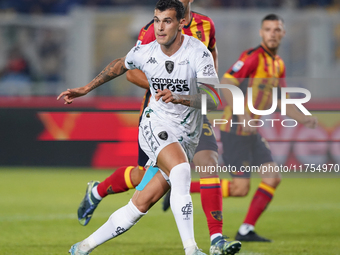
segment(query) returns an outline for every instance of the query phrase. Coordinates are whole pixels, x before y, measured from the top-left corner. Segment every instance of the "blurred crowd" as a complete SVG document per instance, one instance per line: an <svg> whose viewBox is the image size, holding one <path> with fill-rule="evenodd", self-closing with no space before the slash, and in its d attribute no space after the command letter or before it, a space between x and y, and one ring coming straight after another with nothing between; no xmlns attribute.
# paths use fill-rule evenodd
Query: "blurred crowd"
<svg viewBox="0 0 340 255"><path fill-rule="evenodd" d="M59 29L43 28L37 28L11 25L13 26L0 26L0 95L10 95L19 94L24 95L33 94L35 89L34 83L44 82L46 85L41 93L48 94L54 94L55 83L61 82L63 78L63 65L64 61L63 42L65 39L65 31Z"/></svg>
<svg viewBox="0 0 340 255"><path fill-rule="evenodd" d="M29 14L67 14L75 5L90 6L90 7L117 6L148 5L154 5L157 0L13 0L0 0L0 12L13 12ZM276 8L281 7L302 8L319 7L340 6L340 0L196 0L195 4L202 7L220 7L243 8Z"/></svg>
<svg viewBox="0 0 340 255"><path fill-rule="evenodd" d="M0 24L0 95L10 95L19 94L23 95L36 94L55 94L58 89L58 86L66 81L66 69L67 29L63 28L44 26L26 26L25 23L19 25L14 23L10 24L5 23ZM91 7L102 7L111 6L122 7L144 5L153 6L157 0L0 0L0 15L4 13L7 14L15 13L20 14L44 14L49 15L53 14L64 15L68 14L73 7L77 5ZM203 9L212 7L239 8L314 8L340 9L340 0L195 0L194 5Z"/></svg>

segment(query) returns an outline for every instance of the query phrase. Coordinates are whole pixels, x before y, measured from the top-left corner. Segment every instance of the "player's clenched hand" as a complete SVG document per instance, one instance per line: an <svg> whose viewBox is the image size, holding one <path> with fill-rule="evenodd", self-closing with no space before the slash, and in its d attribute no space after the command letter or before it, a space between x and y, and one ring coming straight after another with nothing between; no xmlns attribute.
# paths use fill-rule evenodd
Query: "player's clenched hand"
<svg viewBox="0 0 340 255"><path fill-rule="evenodd" d="M74 98L76 98L87 94L87 93L84 88L85 87L79 87L81 88L68 89L60 94L57 98L57 100L58 100L63 97L65 104L71 104L73 102Z"/></svg>
<svg viewBox="0 0 340 255"><path fill-rule="evenodd" d="M318 121L318 119L316 117L312 116L305 116L305 117L302 124L304 124L306 127L314 129L315 128L316 128Z"/></svg>
<svg viewBox="0 0 340 255"><path fill-rule="evenodd" d="M158 88L157 93L155 96L156 101L157 101L161 98L166 103L172 102L172 103L176 104L180 103L177 101L179 100L178 95L177 95L173 93L169 90L168 89L160 90Z"/></svg>

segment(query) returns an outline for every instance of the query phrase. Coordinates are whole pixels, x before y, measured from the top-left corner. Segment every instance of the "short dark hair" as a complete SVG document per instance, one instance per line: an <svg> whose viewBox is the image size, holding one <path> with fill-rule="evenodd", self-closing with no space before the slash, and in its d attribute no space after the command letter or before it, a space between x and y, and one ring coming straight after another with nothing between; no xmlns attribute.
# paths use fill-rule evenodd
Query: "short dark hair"
<svg viewBox="0 0 340 255"><path fill-rule="evenodd" d="M178 21L179 21L184 18L184 12L185 12L183 4L178 0L159 0L156 5L155 9L156 9L162 12L169 9L175 9L176 13L176 17Z"/></svg>
<svg viewBox="0 0 340 255"><path fill-rule="evenodd" d="M265 16L262 20L261 25L264 21L269 20L277 20L282 22L283 24L284 22L283 18L276 14L269 14Z"/></svg>

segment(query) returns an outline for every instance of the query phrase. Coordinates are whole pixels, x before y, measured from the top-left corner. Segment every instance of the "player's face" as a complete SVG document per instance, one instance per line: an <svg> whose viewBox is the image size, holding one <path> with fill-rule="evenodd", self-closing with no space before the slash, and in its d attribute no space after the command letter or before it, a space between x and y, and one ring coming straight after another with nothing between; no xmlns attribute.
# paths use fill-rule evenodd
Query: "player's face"
<svg viewBox="0 0 340 255"><path fill-rule="evenodd" d="M175 40L178 34L182 29L184 25L184 18L180 21L177 20L176 15L176 11L173 9L169 9L162 12L156 9L155 12L154 18L154 22L155 36L158 43L165 46L170 46Z"/></svg>
<svg viewBox="0 0 340 255"><path fill-rule="evenodd" d="M281 42L281 39L284 37L285 33L284 27L282 21L278 20L267 20L263 21L262 26L260 30L260 36L262 37L262 41L267 48L271 50L277 50Z"/></svg>

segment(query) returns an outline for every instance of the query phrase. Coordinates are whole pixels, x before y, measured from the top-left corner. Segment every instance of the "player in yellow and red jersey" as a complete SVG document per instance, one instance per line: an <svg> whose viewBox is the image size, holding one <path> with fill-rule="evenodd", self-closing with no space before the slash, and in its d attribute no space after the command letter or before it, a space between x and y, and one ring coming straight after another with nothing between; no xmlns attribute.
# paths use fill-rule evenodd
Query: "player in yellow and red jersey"
<svg viewBox="0 0 340 255"><path fill-rule="evenodd" d="M144 186L145 180L150 177L146 174L141 185L140 183L144 175L145 171L144 167L148 160L147 156L139 146L138 166L126 166L119 168L102 182L89 182L86 194L78 210L78 217L79 221L82 225L86 225L89 221L100 200L107 195L126 191L137 186L137 189ZM191 192L200 192L202 205L204 211L207 219L211 242L210 254L233 254L239 250L241 245L239 242L227 242L222 235L223 218L222 215L222 196L220 180L216 173L200 172L200 181L191 183ZM185 10L185 18L186 24L182 30L182 33L196 38L203 42L207 48L212 54L216 71L217 72L218 53L216 45L215 28L213 21L207 16L191 11L191 4L194 0L179 0L183 3ZM203 126L203 131L192 162L197 166L216 166L218 162L218 147L214 133L208 119L204 115ZM141 107L141 113L148 104L151 95L149 88L152 84L149 85L145 75L142 71L136 69L127 71L127 79L138 86L147 90ZM155 40L154 22L153 20L141 29L138 38L137 45L142 44L147 44ZM163 209L166 210L169 206L169 192L163 201L165 201ZM87 201L87 196L91 196L95 202L92 204ZM210 57L209 54L203 54L201 58ZM158 61L151 57L148 61L152 62ZM183 65L189 64L184 62Z"/></svg>
<svg viewBox="0 0 340 255"><path fill-rule="evenodd" d="M262 110L269 109L272 105L272 90L274 87L278 88L278 105L280 105L281 91L281 87L286 87L285 76L285 66L283 61L277 54L280 43L285 34L283 19L275 14L270 14L263 18L260 33L262 40L261 44L257 47L243 52L237 61L224 75L221 81L224 84L232 84L239 87L246 96L248 87L252 87L252 100L254 108L258 110ZM232 115L232 98L229 90L223 90L223 93L229 105L225 108L223 119L228 120L227 124L221 125L220 129L221 133L221 139L223 146L223 158L225 165L235 166L238 171L247 166L257 166L262 167L277 166L272 158L268 144L257 131L255 122L261 117L250 112L245 99L245 115ZM256 222L267 206L272 199L275 191L281 180L280 173L261 174L262 180L252 200L245 219L243 223L240 227L235 239L241 241L248 241L269 242L270 240L260 236L254 231ZM246 196L250 187L250 173L239 171L235 173L231 173L232 181L224 181L222 187L224 193L224 197L230 196L239 197ZM315 117L303 115L293 104L287 106L287 115L291 118L311 128L315 128L317 121ZM251 126L247 124L249 120L253 120ZM235 124L235 122L241 123L243 124Z"/></svg>

